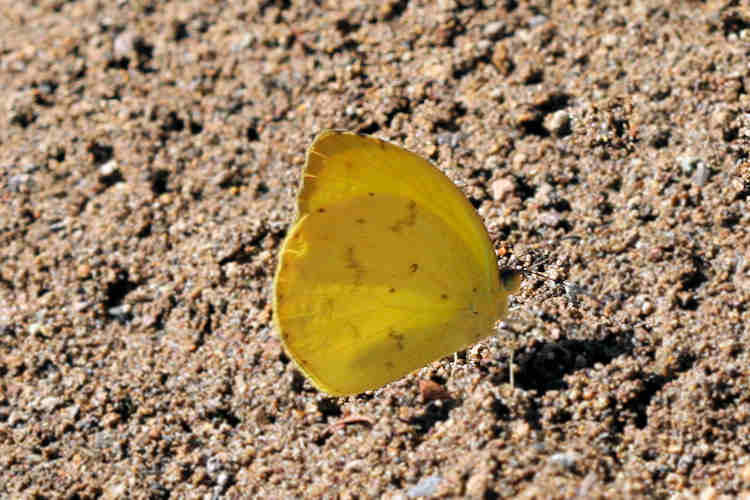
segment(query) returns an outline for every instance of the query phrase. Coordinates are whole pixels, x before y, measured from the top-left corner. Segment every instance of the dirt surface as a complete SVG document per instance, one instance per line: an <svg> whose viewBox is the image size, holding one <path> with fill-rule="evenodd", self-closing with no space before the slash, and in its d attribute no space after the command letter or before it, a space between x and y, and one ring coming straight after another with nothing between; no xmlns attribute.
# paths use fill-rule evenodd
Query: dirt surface
<svg viewBox="0 0 750 500"><path fill-rule="evenodd" d="M0 359L0 496L6 498L292 498L296 497L655 498L750 494L750 169L748 157L750 130L750 10L740 1L382 1L363 8L359 2L114 2L41 0L0 5ZM497 247L510 259L586 289L592 298L568 286L568 297L530 277L497 336L373 393L338 400L317 393L286 358L271 326L270 296L277 249L288 228L305 150L316 133L325 128L350 129L388 139L428 157L458 183L482 216ZM509 360L515 354L514 386L509 383Z"/></svg>

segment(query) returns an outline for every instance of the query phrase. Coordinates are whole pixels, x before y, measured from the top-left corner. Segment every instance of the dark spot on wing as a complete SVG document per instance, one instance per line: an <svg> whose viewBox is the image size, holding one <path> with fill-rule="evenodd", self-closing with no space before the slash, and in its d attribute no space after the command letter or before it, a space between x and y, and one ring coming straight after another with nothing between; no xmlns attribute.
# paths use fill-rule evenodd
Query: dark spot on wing
<svg viewBox="0 0 750 500"><path fill-rule="evenodd" d="M316 211L319 213L324 213L327 211L323 208L320 208Z"/></svg>
<svg viewBox="0 0 750 500"><path fill-rule="evenodd" d="M415 200L410 200L407 205L407 214L403 217L397 220L390 228L393 232L400 232L403 228L412 226L415 224L417 215L417 206Z"/></svg>
<svg viewBox="0 0 750 500"><path fill-rule="evenodd" d="M364 224L366 222L364 218L358 218L354 221L357 222L359 224Z"/></svg>
<svg viewBox="0 0 750 500"><path fill-rule="evenodd" d="M399 351L404 349L404 335L400 333L398 333L394 330L391 329L388 334L389 337L394 340Z"/></svg>
<svg viewBox="0 0 750 500"><path fill-rule="evenodd" d="M448 295L444 293L441 294L441 299L446 300L448 297Z"/></svg>
<svg viewBox="0 0 750 500"><path fill-rule="evenodd" d="M417 263L412 263L409 268L412 273L416 272L417 271L419 267Z"/></svg>
<svg viewBox="0 0 750 500"><path fill-rule="evenodd" d="M395 292L395 288L391 287L389 290L389 293L393 293Z"/></svg>
<svg viewBox="0 0 750 500"><path fill-rule="evenodd" d="M369 192L368 195L372 197L373 196L375 196L375 193L373 192Z"/></svg>
<svg viewBox="0 0 750 500"><path fill-rule="evenodd" d="M362 277L364 273L364 269L360 262L358 262L355 256L354 247L348 247L346 255L346 268L351 269L354 273L354 285L361 285L362 281Z"/></svg>

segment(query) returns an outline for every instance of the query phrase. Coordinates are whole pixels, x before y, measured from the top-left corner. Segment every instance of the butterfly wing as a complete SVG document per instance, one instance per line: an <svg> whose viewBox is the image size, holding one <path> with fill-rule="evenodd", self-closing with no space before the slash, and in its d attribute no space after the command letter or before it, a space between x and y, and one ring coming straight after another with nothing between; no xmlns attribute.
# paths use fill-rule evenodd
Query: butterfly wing
<svg viewBox="0 0 750 500"><path fill-rule="evenodd" d="M384 141L350 133L329 131L320 133L309 150L298 202L298 216L281 250L275 283L274 304L275 322L288 353L319 389L335 395L354 394L383 386L435 360L463 348L492 333L493 323L505 314L508 296L501 286L492 246L480 218L460 191L443 173L419 156Z"/></svg>

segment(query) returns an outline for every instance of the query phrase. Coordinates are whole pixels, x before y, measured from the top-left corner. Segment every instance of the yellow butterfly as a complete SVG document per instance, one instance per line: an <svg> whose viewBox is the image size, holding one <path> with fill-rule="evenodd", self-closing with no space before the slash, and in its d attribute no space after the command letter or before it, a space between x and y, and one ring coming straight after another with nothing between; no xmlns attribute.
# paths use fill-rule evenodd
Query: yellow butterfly
<svg viewBox="0 0 750 500"><path fill-rule="evenodd" d="M515 272L501 278L491 241L480 218L463 194L444 174L424 158L383 140L350 132L330 131L320 132L308 150L301 187L297 199L297 216L282 246L274 282L274 322L288 354L317 388L332 395L349 395L375 389L493 334L494 323L506 315L508 295L518 291L520 276Z"/></svg>

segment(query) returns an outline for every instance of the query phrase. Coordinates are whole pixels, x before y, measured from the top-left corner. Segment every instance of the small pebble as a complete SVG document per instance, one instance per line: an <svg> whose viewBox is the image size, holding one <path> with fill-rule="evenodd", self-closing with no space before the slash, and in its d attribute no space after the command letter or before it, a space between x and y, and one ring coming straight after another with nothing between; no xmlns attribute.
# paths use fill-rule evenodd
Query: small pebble
<svg viewBox="0 0 750 500"><path fill-rule="evenodd" d="M496 179L491 185L491 190L494 200L499 201L503 201L510 195L512 195L515 190L516 185L515 181L511 178L505 177L507 178Z"/></svg>
<svg viewBox="0 0 750 500"><path fill-rule="evenodd" d="M494 39L500 35L502 35L506 27L506 23L502 21L494 21L496 22L491 22L485 25L483 29L483 34L489 38Z"/></svg>
<svg viewBox="0 0 750 500"><path fill-rule="evenodd" d="M565 110L558 110L545 118L545 127L551 132L557 136L560 137L570 134L570 124L571 122L569 113Z"/></svg>
<svg viewBox="0 0 750 500"><path fill-rule="evenodd" d="M567 470L571 470L575 468L576 465L580 459L580 455L574 452L567 452L565 453L559 453L551 455L548 459L548 462L555 465Z"/></svg>
<svg viewBox="0 0 750 500"><path fill-rule="evenodd" d="M407 491L407 495L409 498L426 497L434 495L442 479L440 476L433 475L419 481L417 485L413 486Z"/></svg>

